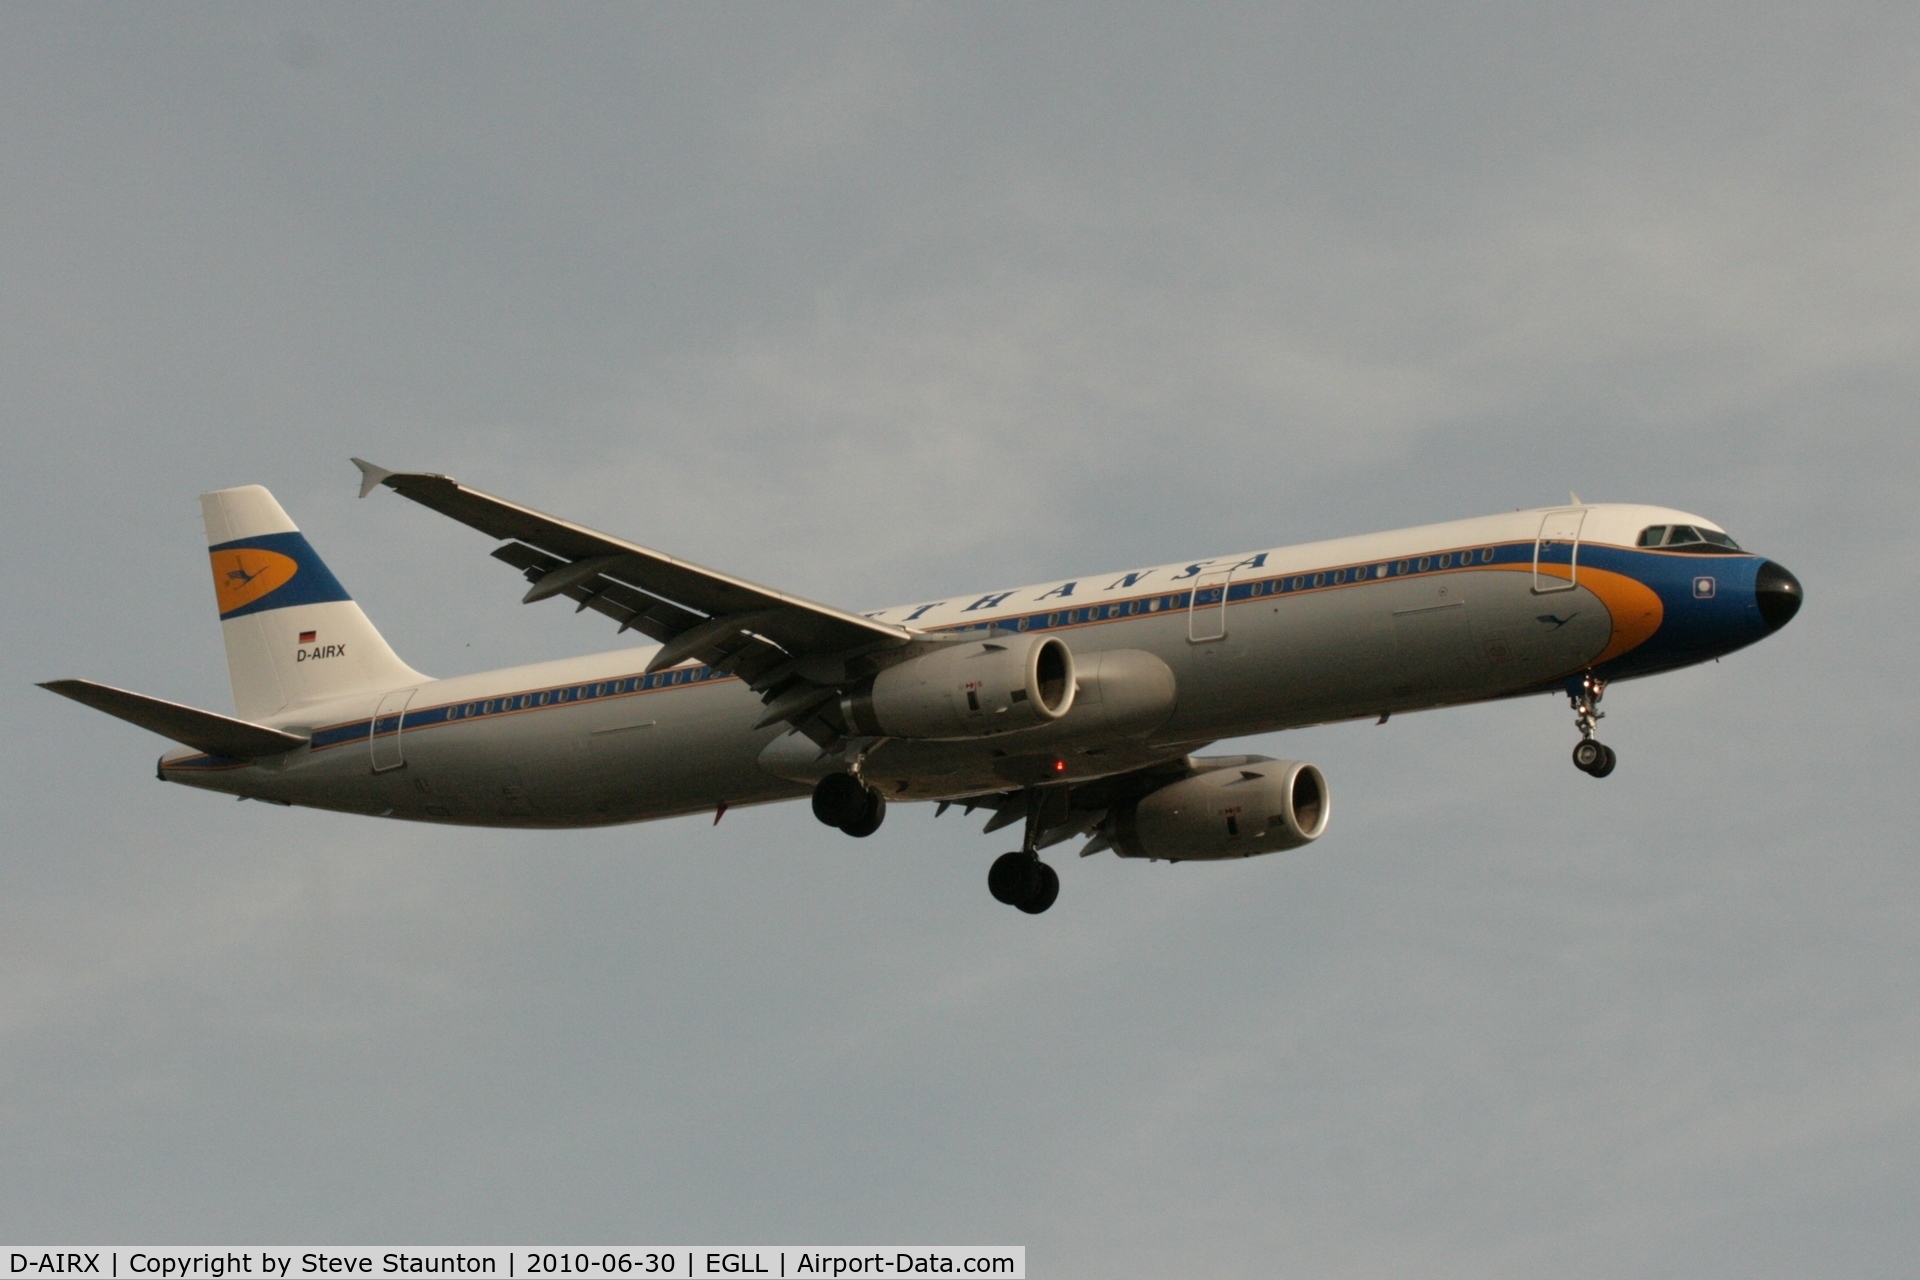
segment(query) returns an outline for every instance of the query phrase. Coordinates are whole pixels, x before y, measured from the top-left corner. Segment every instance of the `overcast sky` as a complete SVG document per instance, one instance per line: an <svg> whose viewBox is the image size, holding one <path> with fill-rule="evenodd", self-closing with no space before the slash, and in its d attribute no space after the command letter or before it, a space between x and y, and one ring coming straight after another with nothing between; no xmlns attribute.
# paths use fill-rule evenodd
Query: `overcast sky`
<svg viewBox="0 0 1920 1280"><path fill-rule="evenodd" d="M1319 7L9 6L0 12L0 715L0 1237L82 1241L1025 1243L1033 1276L1863 1276L1909 1274L1920 1247L1920 894L1914 740L1920 448L1920 12L1911 5L1341 5ZM1565 702L1547 698L1250 740L1238 748L1318 762L1335 793L1331 832L1310 849L1220 867L1063 858L1059 905L1032 919L990 901L984 871L1008 836L903 806L866 842L823 829L800 804L582 834L449 831L230 801L152 782L162 741L31 687L73 675L230 710L195 495L239 483L269 485L405 659L436 676L612 647L612 627L554 604L528 609L485 538L390 495L356 503L350 455L432 471L757 580L852 608L1582 498L1666 503L1705 514L1803 578L1808 606L1781 635L1717 664L1613 689L1603 733L1622 763L1604 783L1575 772Z"/></svg>

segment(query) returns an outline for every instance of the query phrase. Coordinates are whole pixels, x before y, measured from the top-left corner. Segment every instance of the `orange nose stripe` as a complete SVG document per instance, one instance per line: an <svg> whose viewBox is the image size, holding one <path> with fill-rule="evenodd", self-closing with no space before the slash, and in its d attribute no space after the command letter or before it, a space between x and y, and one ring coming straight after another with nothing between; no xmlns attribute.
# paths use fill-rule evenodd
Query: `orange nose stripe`
<svg viewBox="0 0 1920 1280"><path fill-rule="evenodd" d="M1599 598L1611 615L1612 633L1608 643L1590 663L1598 665L1632 650L1653 636L1663 622L1664 606L1658 594L1634 578L1615 572L1582 565L1578 567L1577 584ZM1566 566L1544 564L1538 567L1542 575L1565 579L1570 576ZM1532 566L1514 566L1531 570Z"/></svg>

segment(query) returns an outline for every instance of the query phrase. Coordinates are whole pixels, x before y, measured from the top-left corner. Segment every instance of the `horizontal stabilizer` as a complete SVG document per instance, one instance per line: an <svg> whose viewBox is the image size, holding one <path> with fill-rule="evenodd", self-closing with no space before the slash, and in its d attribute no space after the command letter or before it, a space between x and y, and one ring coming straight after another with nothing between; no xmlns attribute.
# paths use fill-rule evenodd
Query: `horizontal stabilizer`
<svg viewBox="0 0 1920 1280"><path fill-rule="evenodd" d="M191 747L213 754L238 759L250 759L281 754L307 743L306 737L84 680L68 679L40 683L41 687Z"/></svg>

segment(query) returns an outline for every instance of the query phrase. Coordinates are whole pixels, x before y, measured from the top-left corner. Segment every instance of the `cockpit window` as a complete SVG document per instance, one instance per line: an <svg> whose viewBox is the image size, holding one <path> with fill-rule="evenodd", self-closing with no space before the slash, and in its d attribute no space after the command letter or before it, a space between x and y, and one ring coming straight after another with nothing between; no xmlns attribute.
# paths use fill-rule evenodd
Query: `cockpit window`
<svg viewBox="0 0 1920 1280"><path fill-rule="evenodd" d="M1723 532L1686 525L1655 525L1642 530L1636 545L1694 553L1714 554L1735 553L1741 550L1735 540Z"/></svg>

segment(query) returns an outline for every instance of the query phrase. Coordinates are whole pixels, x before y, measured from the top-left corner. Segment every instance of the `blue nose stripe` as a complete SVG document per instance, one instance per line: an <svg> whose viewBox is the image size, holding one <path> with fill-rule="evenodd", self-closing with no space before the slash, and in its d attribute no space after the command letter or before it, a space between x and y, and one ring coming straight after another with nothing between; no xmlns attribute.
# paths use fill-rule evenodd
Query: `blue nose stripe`
<svg viewBox="0 0 1920 1280"><path fill-rule="evenodd" d="M1633 577L1659 595L1665 612L1660 629L1647 642L1596 670L1605 679L1620 679L1674 669L1732 652L1767 636L1774 628L1762 610L1759 578L1769 562L1752 555L1694 555L1595 545L1581 548L1582 561Z"/></svg>

